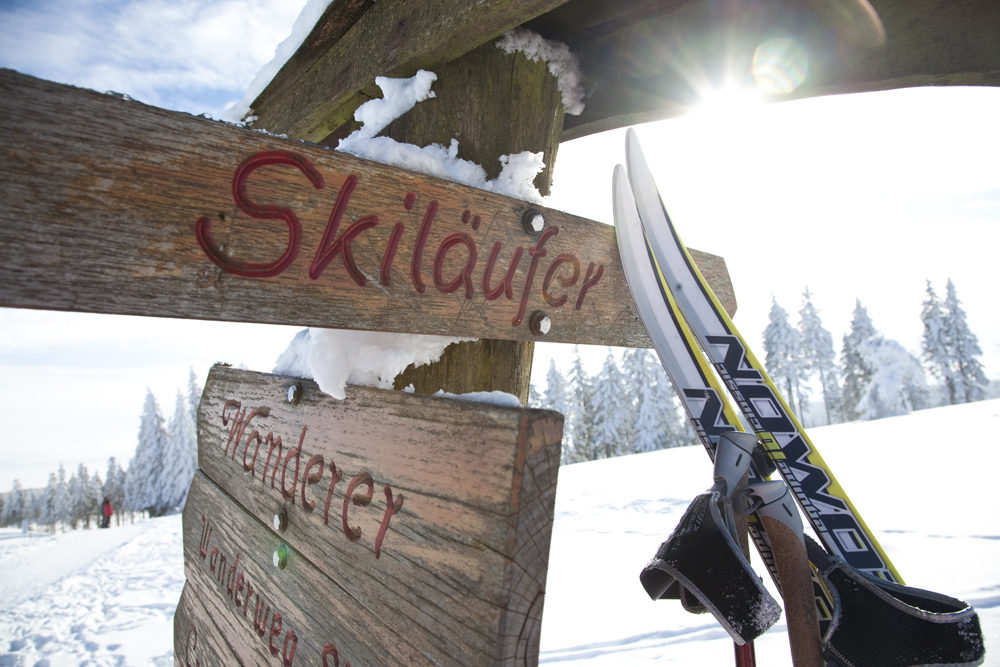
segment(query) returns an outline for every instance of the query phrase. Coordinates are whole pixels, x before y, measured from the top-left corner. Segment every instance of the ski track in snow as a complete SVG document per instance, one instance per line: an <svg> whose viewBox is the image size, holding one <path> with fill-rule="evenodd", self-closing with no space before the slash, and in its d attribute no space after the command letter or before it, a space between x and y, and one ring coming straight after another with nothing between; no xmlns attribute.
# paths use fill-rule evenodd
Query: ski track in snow
<svg viewBox="0 0 1000 667"><path fill-rule="evenodd" d="M540 664L596 667L630 665L733 665L733 641L710 616L687 614L676 603L649 601L638 581L638 573L675 526L691 500L711 484L711 465L702 447L689 447L562 467L560 471L541 642ZM809 430L813 439L908 584L967 600L977 608L988 650L984 665L1000 667L1000 633L1000 524L994 511L993 470L1000 423L1000 400L915 413L906 417ZM0 646L0 666L168 665L172 664L172 618L184 582L180 515L105 531L89 530L31 539L0 530ZM784 619L754 642L759 665L792 667ZM976 436L953 438L956 422ZM769 589L776 594L759 561L754 563Z"/></svg>
<svg viewBox="0 0 1000 667"><path fill-rule="evenodd" d="M71 532L39 538L9 537L0 542L0 591L5 607L0 613L0 667L84 665L102 666L147 665L162 667L172 665L173 616L184 581L180 514L120 528Z"/></svg>

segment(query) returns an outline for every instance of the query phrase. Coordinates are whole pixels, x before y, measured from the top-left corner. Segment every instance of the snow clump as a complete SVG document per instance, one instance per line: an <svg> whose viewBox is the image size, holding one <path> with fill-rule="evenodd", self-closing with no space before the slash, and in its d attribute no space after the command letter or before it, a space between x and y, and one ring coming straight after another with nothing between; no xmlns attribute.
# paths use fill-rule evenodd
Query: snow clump
<svg viewBox="0 0 1000 667"><path fill-rule="evenodd" d="M448 393L443 390L438 390L433 396L440 397L453 398L475 402L490 404L505 407L522 407L520 400L518 397L510 393L496 390L492 391L476 392L457 394ZM407 389L412 393L413 389L411 384Z"/></svg>
<svg viewBox="0 0 1000 667"><path fill-rule="evenodd" d="M308 0L293 25L291 34L276 47L274 58L260 70L249 86L242 100L223 113L220 119L227 122L239 123L251 112L250 105L270 83L274 77L304 42L332 0ZM256 120L248 117L247 121Z"/></svg>
<svg viewBox="0 0 1000 667"><path fill-rule="evenodd" d="M324 393L338 399L344 399L346 384L392 389L394 378L411 364L418 366L438 361L445 348L452 343L475 340L467 338L316 328L301 330L278 358L272 373L314 379Z"/></svg>
<svg viewBox="0 0 1000 667"><path fill-rule="evenodd" d="M383 92L383 98L371 100L363 104L355 111L354 119L364 124L357 132L357 141L373 138L388 125L411 109L417 102L436 97L431 88L432 83L437 80L437 74L420 69L413 77L406 79L395 79L388 77L376 77L375 82Z"/></svg>
<svg viewBox="0 0 1000 667"><path fill-rule="evenodd" d="M543 203L543 198L532 182L544 167L543 154L526 151L513 155L504 155L499 158L503 167L496 180L490 181L483 166L458 157L458 139L452 139L449 147L434 143L424 147L398 142L387 136L373 136L419 102L435 96L429 85L436 79L435 73L419 70L415 76L407 79L376 78L376 83L382 89L383 98L370 100L359 107L355 113L355 119L364 123L362 127L338 143L337 150L370 160L403 168L537 204Z"/></svg>
<svg viewBox="0 0 1000 667"><path fill-rule="evenodd" d="M585 108L583 82L584 78L578 57L562 42L546 40L540 35L525 28L518 27L506 33L494 44L508 55L521 51L531 62L541 60L547 63L549 72L557 78L557 84L561 92L565 113L572 115L580 115Z"/></svg>

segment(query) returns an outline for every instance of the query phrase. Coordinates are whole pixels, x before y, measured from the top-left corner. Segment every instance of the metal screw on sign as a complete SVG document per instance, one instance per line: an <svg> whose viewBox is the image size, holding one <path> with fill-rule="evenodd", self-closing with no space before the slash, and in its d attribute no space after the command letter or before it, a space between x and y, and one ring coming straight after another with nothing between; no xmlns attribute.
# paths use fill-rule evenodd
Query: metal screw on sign
<svg viewBox="0 0 1000 667"><path fill-rule="evenodd" d="M272 562L275 567L284 570L287 564L288 550L287 545L280 545L273 555Z"/></svg>
<svg viewBox="0 0 1000 667"><path fill-rule="evenodd" d="M283 532L287 527L287 514L286 509L282 508L273 516L273 526L275 530Z"/></svg>
<svg viewBox="0 0 1000 667"><path fill-rule="evenodd" d="M537 336L547 334L551 328L551 319L542 311L535 311L532 315L530 320L529 327L532 333Z"/></svg>
<svg viewBox="0 0 1000 667"><path fill-rule="evenodd" d="M297 382L288 387L287 394L287 401L291 404L297 404L300 400L302 391L300 386Z"/></svg>
<svg viewBox="0 0 1000 667"><path fill-rule="evenodd" d="M541 211L532 208L527 210L524 214L522 221L523 226L526 232L533 235L538 234L544 228L545 222Z"/></svg>

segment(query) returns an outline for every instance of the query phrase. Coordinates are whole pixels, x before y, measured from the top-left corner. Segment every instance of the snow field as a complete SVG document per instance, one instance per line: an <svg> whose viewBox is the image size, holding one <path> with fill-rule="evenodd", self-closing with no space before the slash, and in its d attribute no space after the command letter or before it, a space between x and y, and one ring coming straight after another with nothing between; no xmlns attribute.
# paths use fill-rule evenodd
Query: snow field
<svg viewBox="0 0 1000 667"><path fill-rule="evenodd" d="M733 665L732 641L711 616L687 614L674 602L649 600L638 581L638 573L674 527L693 497L711 485L711 465L702 447L687 447L564 466L560 471L541 642L542 665ZM1000 624L1000 521L993 510L993 474L1000 420L999 399L917 412L904 417L812 429L809 434L908 584L967 600L977 608L987 645L986 666L1000 666ZM184 582L179 514L130 526L28 538L13 531L0 531L0 666L121 665L169 665L172 660L172 617ZM755 642L759 664L768 667L791 666L784 620ZM753 565L776 596L763 566Z"/></svg>
<svg viewBox="0 0 1000 667"><path fill-rule="evenodd" d="M5 601L0 616L0 664L4 667L59 667L65 665L117 666L122 665L151 665L165 667L172 665L173 617L184 581L180 514L119 528L71 532L43 537L9 537L6 530L0 543L0 597Z"/></svg>

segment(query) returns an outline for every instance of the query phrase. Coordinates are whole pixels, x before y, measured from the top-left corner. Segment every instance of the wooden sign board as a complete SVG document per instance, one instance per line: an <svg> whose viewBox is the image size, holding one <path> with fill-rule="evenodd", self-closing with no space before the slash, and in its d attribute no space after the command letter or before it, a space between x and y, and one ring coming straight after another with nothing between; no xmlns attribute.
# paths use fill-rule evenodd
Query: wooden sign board
<svg viewBox="0 0 1000 667"><path fill-rule="evenodd" d="M349 386L343 402L321 393L312 381L215 366L209 375L198 413L199 467L183 513L186 585L175 619L175 655L180 664L339 665L536 665L562 435L562 416L550 411L504 407L446 398ZM273 565L274 554L283 548L287 555L282 569ZM296 403L288 402L288 389L295 384L301 389ZM284 512L284 523L275 528L274 516Z"/></svg>
<svg viewBox="0 0 1000 667"><path fill-rule="evenodd" d="M530 326L533 313L545 313L553 324L546 341L643 347L651 346L628 292L612 227L476 189L222 123L41 80L0 70L0 114L5 120L0 142L0 306L342 328L513 340L537 340ZM697 254L696 258L731 311L736 307L722 258ZM534 207L544 218L544 231L528 232L521 220Z"/></svg>

